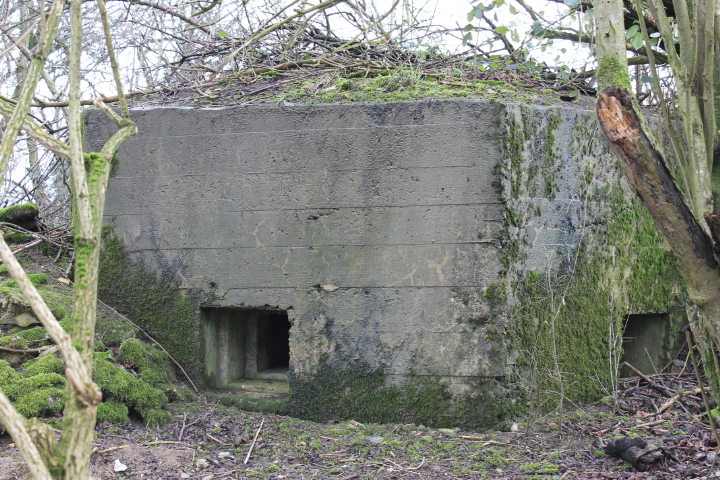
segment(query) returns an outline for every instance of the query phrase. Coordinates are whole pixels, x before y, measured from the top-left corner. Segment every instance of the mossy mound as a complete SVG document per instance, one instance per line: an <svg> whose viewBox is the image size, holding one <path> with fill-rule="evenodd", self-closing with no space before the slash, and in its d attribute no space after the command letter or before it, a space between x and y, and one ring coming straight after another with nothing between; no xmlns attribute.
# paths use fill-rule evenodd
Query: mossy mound
<svg viewBox="0 0 720 480"><path fill-rule="evenodd" d="M35 417L59 413L64 406L65 394L65 379L57 373L48 371L41 373L35 373L27 372L22 374L13 369L7 361L0 359L0 388L13 403L18 412L27 417Z"/></svg>
<svg viewBox="0 0 720 480"><path fill-rule="evenodd" d="M111 400L100 403L98 406L97 413L97 423L106 422L116 424L127 424L130 422L129 415L129 410L127 406L120 402Z"/></svg>
<svg viewBox="0 0 720 480"><path fill-rule="evenodd" d="M544 92L539 92L537 88L528 88L521 84L515 84L503 81L473 79L461 77L448 80L446 73L430 74L417 70L399 68L364 72L356 72L326 76L320 81L314 79L292 84L285 88L280 96L286 100L313 103L365 103L452 99L464 98L507 99L523 100L535 103L553 103L551 96Z"/></svg>
<svg viewBox="0 0 720 480"><path fill-rule="evenodd" d="M165 424L171 417L166 407L170 399L175 399L180 396L173 383L176 379L167 354L135 338L127 338L140 332L128 322L102 313L103 327L99 332L109 344L119 347L122 362L133 367L137 374L113 362L114 356L103 341L95 340L96 357L93 372L93 379L103 391L103 403L99 405L97 421L124 424L129 423L131 414L138 414L150 427ZM0 346L11 348L19 352L2 352L8 355L5 360L0 359L0 387L22 415L29 417L54 416L62 412L65 400L65 365L58 355L57 350L44 327L34 326L30 328L13 327L10 333L0 335ZM48 285L48 274L30 274L31 279L61 325L69 333L72 329L72 290L63 285L55 284ZM0 299L6 307L11 306L17 310L31 309L14 281L6 280L0 284ZM37 348L41 348L45 351L35 359Z"/></svg>
<svg viewBox="0 0 720 480"><path fill-rule="evenodd" d="M29 203L12 206L0 210L0 222L7 223L13 223L16 221L27 218L33 218L39 216L39 209L35 204Z"/></svg>
<svg viewBox="0 0 720 480"><path fill-rule="evenodd" d="M40 273L38 274L28 274L28 278L35 287L38 287L42 285L46 284L48 279L47 274ZM13 280L6 280L0 284L0 291L6 288L18 288L17 282Z"/></svg>
<svg viewBox="0 0 720 480"><path fill-rule="evenodd" d="M47 373L63 374L65 370L64 362L60 359L51 354L45 354L34 360L29 361L22 365L25 370L26 370L28 375L37 375Z"/></svg>
<svg viewBox="0 0 720 480"><path fill-rule="evenodd" d="M112 401L122 403L140 414L148 426L158 426L166 423L171 419L171 415L165 409L169 401L167 396L160 390L151 386L147 381L136 377L128 371L112 362L110 352L100 352L95 354L93 368L93 379L103 392L103 398L107 401Z"/></svg>
<svg viewBox="0 0 720 480"><path fill-rule="evenodd" d="M155 388L146 381L137 377L112 361L112 352L96 352L93 370L93 379L103 392L104 403L98 408L98 422L104 421L123 424L129 423L131 411L139 414L148 426L158 426L168 422L172 416L165 410L169 401L167 396L161 388ZM64 407L65 395L64 362L52 353L47 353L35 359L24 363L17 370L4 360L0 360L0 387L21 414L27 417L35 417L59 414ZM160 383L158 387L173 388Z"/></svg>
<svg viewBox="0 0 720 480"><path fill-rule="evenodd" d="M0 223L6 223L14 225L26 230L35 231L39 231L39 224L36 218L39 214L39 209L35 204L29 203L11 206L0 210Z"/></svg>
<svg viewBox="0 0 720 480"><path fill-rule="evenodd" d="M118 352L121 360L126 365L131 365L138 370L140 379L145 381L152 386L157 388L172 387L172 383L176 381L174 373L167 353L135 338L131 338L124 341L121 345Z"/></svg>
<svg viewBox="0 0 720 480"><path fill-rule="evenodd" d="M58 285L48 284L48 278L47 274L42 273L38 274L29 274L30 280L38 289L38 291L57 320L62 321L69 317L69 313L72 309L73 298L71 292ZM10 310L18 313L24 311L31 312L31 308L28 302L22 294L17 284L14 280L7 280L0 283L0 308L5 312Z"/></svg>
<svg viewBox="0 0 720 480"><path fill-rule="evenodd" d="M108 346L116 348L120 346L125 340L137 337L141 335L140 330L130 323L124 320L117 318L117 316L107 314L103 311L99 311L96 324L96 339L102 340L102 342Z"/></svg>
<svg viewBox="0 0 720 480"><path fill-rule="evenodd" d="M24 244L30 241L30 237L26 234L18 232L13 231L9 231L5 233L4 232L3 237L5 241L8 245L15 245Z"/></svg>
<svg viewBox="0 0 720 480"><path fill-rule="evenodd" d="M17 337L33 342L43 342L39 346L44 346L50 342L49 336L46 330L42 327L38 326L23 330L14 334Z"/></svg>

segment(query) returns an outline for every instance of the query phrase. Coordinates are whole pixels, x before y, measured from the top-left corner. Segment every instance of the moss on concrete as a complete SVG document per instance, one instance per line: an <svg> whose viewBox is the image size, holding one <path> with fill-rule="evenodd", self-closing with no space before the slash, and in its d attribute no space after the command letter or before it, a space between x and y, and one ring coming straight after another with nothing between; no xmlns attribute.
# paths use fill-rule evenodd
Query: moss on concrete
<svg viewBox="0 0 720 480"><path fill-rule="evenodd" d="M288 403L290 415L320 421L351 418L362 422L385 423L414 423L441 427L460 426L467 428L502 428L523 408L514 399L517 393L508 390L502 379L480 378L471 379L475 384L475 395L455 397L442 379L428 376L411 376L401 385L392 384L382 369L372 370L365 362L346 363L336 361L322 363L316 375L307 380L296 379L291 371L290 380L292 394Z"/></svg>
<svg viewBox="0 0 720 480"><path fill-rule="evenodd" d="M367 103L438 100L449 99L480 99L511 100L537 104L547 104L556 102L552 95L537 89L500 81L472 79L454 79L451 74L435 74L429 75L417 70L399 68L399 69L357 72L346 75L340 74L328 75L319 80L315 78L306 81L291 84L283 89L282 93L272 100L275 102L283 100L317 103Z"/></svg>
<svg viewBox="0 0 720 480"><path fill-rule="evenodd" d="M682 286L647 215L638 203L629 198L618 182L600 183L595 178L595 170L618 168L599 143L592 114L570 126L563 109L508 108L505 161L498 172L506 213L502 242L504 253L502 279L482 292L472 292L492 306L491 316L474 316L466 321L477 329L496 322L499 328L488 331L487 341L503 349L505 327L512 338L517 378L462 378L465 393L457 394L447 378L407 375L402 381L388 375L380 368L337 357L320 360L318 370L303 378L290 374L292 395L287 408L291 415L318 420L350 418L366 422L409 421L441 426L496 427L504 424L527 408L513 382L522 384L533 408L549 409L566 400L593 400L606 388L611 388L613 364L618 354L623 319L630 312L663 312L682 301ZM203 354L195 306L180 292L169 271L159 276L130 259L119 239L106 231L101 266L100 297L147 329L196 378L201 378ZM466 85L448 85L412 72L387 72L371 78L341 78L323 85L307 82L284 91L282 98L339 102L391 101L471 96L482 91L516 87L471 81ZM568 253L545 271L527 270L532 246L530 224L533 228L560 231L568 236ZM566 218L548 210L558 207L557 201L580 202L589 210L586 222L577 210ZM603 157L605 164L597 165L590 159ZM578 172L569 168L569 164L585 166ZM557 199L562 187L569 198ZM521 88L512 94L525 95Z"/></svg>
<svg viewBox="0 0 720 480"><path fill-rule="evenodd" d="M616 362L621 354L621 337L626 316L631 313L664 313L677 308L685 298L682 282L670 258L666 256L652 220L638 201L617 181L598 182L594 176L598 168L619 170L615 159L598 143L594 117L574 118L572 127L574 138L563 137L569 143L570 159L557 156L556 135L567 135L559 130L567 120L558 121L562 111L551 109L541 114L519 107L509 115L509 167L505 173L508 185L506 229L504 242L518 246L504 251L508 290L515 298L510 314L513 345L519 355L516 368L519 379L525 386L532 406L541 410L551 409L566 401L586 401L598 399L606 389L611 389ZM539 272L522 269L532 248L528 224L532 224L535 233L544 228L563 230L570 243L577 242L556 265ZM564 176L574 176L582 188L575 194L583 201L584 210L578 213L569 207L565 218L559 218L556 212L560 204L553 202L559 181L568 181ZM608 163L598 166L589 162L579 174L568 168L568 164L589 156ZM544 125L547 130L544 138L532 137ZM534 166L538 166L536 178L530 175ZM563 202L578 201L573 199L559 199Z"/></svg>
<svg viewBox="0 0 720 480"><path fill-rule="evenodd" d="M195 379L201 378L203 356L202 349L203 341L194 337L199 330L196 326L197 317L195 305L180 292L174 278L169 274L159 277L154 273L150 272L142 265L131 260L119 238L111 233L113 229L106 227L103 232L103 249L100 257L98 295L99 298L130 318L160 343L177 362Z"/></svg>

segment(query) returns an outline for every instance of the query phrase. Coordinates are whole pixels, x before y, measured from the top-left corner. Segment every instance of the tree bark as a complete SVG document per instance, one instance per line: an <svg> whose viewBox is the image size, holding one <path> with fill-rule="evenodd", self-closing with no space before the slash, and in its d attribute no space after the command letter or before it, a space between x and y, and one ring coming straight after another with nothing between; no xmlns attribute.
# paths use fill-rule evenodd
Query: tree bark
<svg viewBox="0 0 720 480"><path fill-rule="evenodd" d="M618 156L629 181L653 219L659 233L667 239L677 267L686 283L690 302L688 309L690 325L703 353L720 345L720 270L714 251L715 244L697 218L710 206L709 171L701 108L694 100L699 91L689 88L688 77L701 80L707 73L706 65L700 72L700 61L690 67L670 50L669 55L676 79L688 145L689 154L687 162L689 183L686 187L693 198L687 199L675 181L666 161L630 92L624 36L624 28L618 19L622 18L623 5L621 0L597 0L596 5L598 77L600 94L597 109L598 119L603 133ZM680 15L679 21L681 33L683 55L696 54L698 46L707 46L707 39L694 36L687 15ZM651 0L648 4L661 27L668 23L662 3L656 6ZM669 28L661 28L664 39L670 35ZM710 20L704 17L702 28L711 24Z"/></svg>
<svg viewBox="0 0 720 480"><path fill-rule="evenodd" d="M637 113L630 93L620 87L603 89L597 105L597 114L602 131L619 157L628 179L652 217L659 232L668 240L677 266L687 285L690 300L702 311L701 318L691 318L691 324L698 340L705 348L716 343L720 336L720 269L714 253L714 244L687 204L683 194L666 166L666 162L649 135L643 131L642 122Z"/></svg>

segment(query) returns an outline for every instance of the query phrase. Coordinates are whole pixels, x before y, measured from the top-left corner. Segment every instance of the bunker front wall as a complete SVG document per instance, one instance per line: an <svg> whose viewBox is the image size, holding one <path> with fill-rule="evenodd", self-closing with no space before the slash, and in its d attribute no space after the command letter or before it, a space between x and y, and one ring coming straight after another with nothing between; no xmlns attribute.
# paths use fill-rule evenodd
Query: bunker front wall
<svg viewBox="0 0 720 480"><path fill-rule="evenodd" d="M117 173L111 180L106 206L106 229L100 296L147 328L195 377L209 387L226 385L228 373L216 366L220 339L215 328L229 311L286 312L290 323L290 414L312 419L345 418L475 427L501 426L529 407L596 396L610 376L610 360L620 352L608 336L629 312L666 312L678 303L683 290L646 215L633 199L614 160L599 138L592 113L557 107L531 107L483 102L446 102L207 109L159 108L131 112L140 132L119 150ZM86 129L91 146L112 134L112 128L99 112L89 112Z"/></svg>

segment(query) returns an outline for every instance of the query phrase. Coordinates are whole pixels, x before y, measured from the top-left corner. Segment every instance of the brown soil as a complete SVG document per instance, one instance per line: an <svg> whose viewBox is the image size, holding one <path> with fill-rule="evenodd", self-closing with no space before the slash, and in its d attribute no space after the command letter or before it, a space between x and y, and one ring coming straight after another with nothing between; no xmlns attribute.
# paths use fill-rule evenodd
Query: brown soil
<svg viewBox="0 0 720 480"><path fill-rule="evenodd" d="M167 479L196 478L206 480L259 478L274 479L481 479L664 479L703 478L718 468L715 464L717 446L711 431L702 423L702 415L690 413L697 401L689 397L662 413L653 413L667 400L648 386L635 380L627 384L618 408L599 405L581 407L561 415L527 418L517 432L468 432L455 429L438 429L415 425L376 425L350 421L318 423L271 414L244 411L208 400L172 405L174 422L162 428L149 430L140 424L121 426L102 424L97 427L91 471L96 479ZM640 436L662 448L664 458L651 466L651 471L639 472L621 460L606 456L601 449L606 442L622 436ZM27 472L9 436L0 436L0 480L25 478ZM128 467L122 472L114 472L116 460ZM654 381L672 382L670 375ZM674 384L685 388L687 380Z"/></svg>

